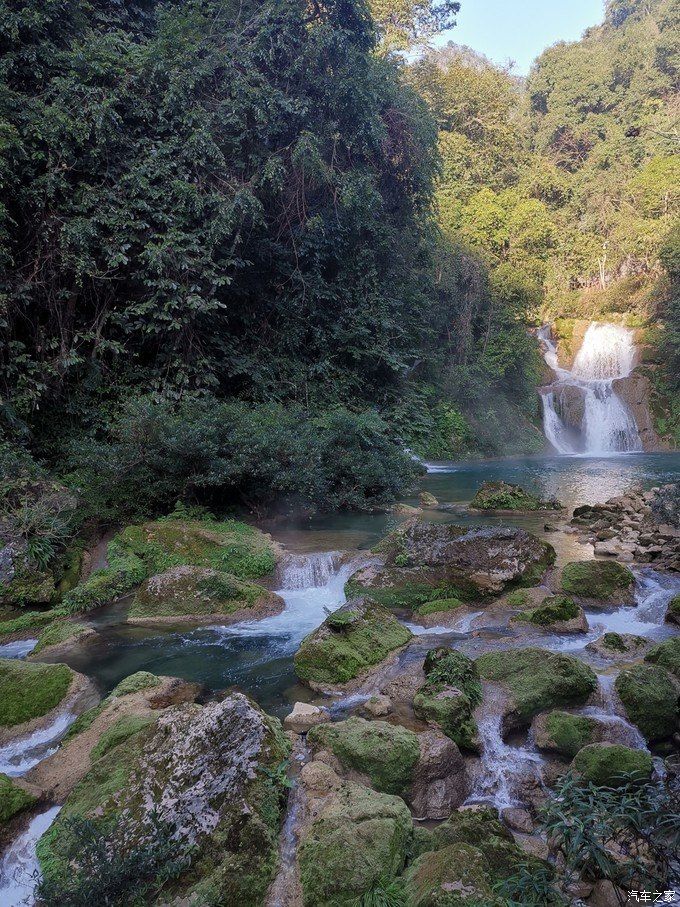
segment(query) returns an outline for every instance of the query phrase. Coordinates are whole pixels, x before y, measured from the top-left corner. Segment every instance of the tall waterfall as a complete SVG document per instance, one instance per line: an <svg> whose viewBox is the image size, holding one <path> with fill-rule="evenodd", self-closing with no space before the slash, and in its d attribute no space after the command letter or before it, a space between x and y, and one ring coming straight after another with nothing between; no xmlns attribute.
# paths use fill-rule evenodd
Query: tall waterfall
<svg viewBox="0 0 680 907"><path fill-rule="evenodd" d="M538 333L546 363L556 374L556 381L542 392L544 433L559 454L605 454L622 451L641 451L642 447L636 422L627 406L614 391L614 380L629 376L634 367L636 351L631 330L617 325L593 322L589 325L582 344L570 371L559 367L556 345L551 338L549 325L542 327Z"/></svg>

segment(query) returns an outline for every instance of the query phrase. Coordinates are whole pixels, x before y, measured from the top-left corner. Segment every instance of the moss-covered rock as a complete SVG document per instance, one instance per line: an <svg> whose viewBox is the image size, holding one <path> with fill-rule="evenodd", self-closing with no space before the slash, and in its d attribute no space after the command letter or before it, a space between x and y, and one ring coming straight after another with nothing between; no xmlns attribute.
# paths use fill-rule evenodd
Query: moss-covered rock
<svg viewBox="0 0 680 907"><path fill-rule="evenodd" d="M322 809L314 820L299 849L300 873L305 907L349 907L382 880L392 879L400 873L404 865L412 836L412 819L406 804L398 797L377 792L358 784L347 781Z"/></svg>
<svg viewBox="0 0 680 907"><path fill-rule="evenodd" d="M233 575L209 568L186 565L172 568L145 581L138 590L128 610L128 618L135 620L150 620L174 617L199 618L212 615L264 617L282 611L285 603L279 596L257 584L239 579Z"/></svg>
<svg viewBox="0 0 680 907"><path fill-rule="evenodd" d="M83 779L73 788L55 822L38 844L38 854L44 877L55 881L61 872L78 873L95 883L99 866L80 861L72 835L72 817L106 819L111 851L148 848L159 820L173 828L175 853L184 855L192 866L173 885L171 897L212 907L223 904L240 904L251 907L262 904L276 866L279 823L285 792L285 762L290 748L278 721L267 717L243 695L234 693L219 702L168 708L152 723L115 723L100 741L100 750ZM160 888L164 866L158 866Z"/></svg>
<svg viewBox="0 0 680 907"><path fill-rule="evenodd" d="M648 641L643 637L630 634L621 634L614 632L609 632L588 644L585 648L603 658L610 659L616 659L625 656L638 656L648 645Z"/></svg>
<svg viewBox="0 0 680 907"><path fill-rule="evenodd" d="M483 679L503 684L507 690L510 698L510 707L505 717L506 729L526 726L534 715L539 712L563 706L582 704L597 688L597 678L591 668L575 657L538 648L527 648L489 653L479 657L476 662L480 675Z"/></svg>
<svg viewBox="0 0 680 907"><path fill-rule="evenodd" d="M57 620L47 626L40 634L36 645L31 654L34 655L52 647L64 645L66 643L74 643L94 633L92 628L87 625L80 622L68 620Z"/></svg>
<svg viewBox="0 0 680 907"><path fill-rule="evenodd" d="M356 612L358 617L345 626L333 628L327 620L316 630L305 638L294 658L295 671L300 680L314 684L338 684L347 682L381 661L392 652L406 644L413 636L391 613L372 602L356 600L346 604L342 610Z"/></svg>
<svg viewBox="0 0 680 907"><path fill-rule="evenodd" d="M494 895L488 861L480 850L468 844L462 843L450 845L439 850L427 852L416 858L405 874L405 883L409 907L461 907L472 904L482 904L486 907L500 907L502 901Z"/></svg>
<svg viewBox="0 0 680 907"><path fill-rule="evenodd" d="M662 666L675 675L676 678L680 679L680 635L669 639L653 647L645 657L645 661Z"/></svg>
<svg viewBox="0 0 680 907"><path fill-rule="evenodd" d="M43 611L37 610L28 610L20 613L10 612L17 615L0 622L0 638L25 637L31 634L37 636L39 629L62 617L67 616L67 612L57 608Z"/></svg>
<svg viewBox="0 0 680 907"><path fill-rule="evenodd" d="M30 562L25 552L25 546L9 545L0 552L0 556L10 561L12 566L10 570L0 571L0 605L19 607L48 604L56 598L56 586L54 576L51 571L42 570Z"/></svg>
<svg viewBox="0 0 680 907"><path fill-rule="evenodd" d="M552 547L524 530L498 527L479 529L414 520L406 522L380 543L377 550L385 558L382 566L370 565L359 570L348 582L348 594L355 595L365 594L387 607L415 608L437 600L448 599L475 600L502 592L506 587L514 585L535 585L556 556Z"/></svg>
<svg viewBox="0 0 680 907"><path fill-rule="evenodd" d="M0 826L4 825L11 818L34 804L37 800L36 796L23 788L5 774L0 773Z"/></svg>
<svg viewBox="0 0 680 907"><path fill-rule="evenodd" d="M563 569L560 583L564 592L593 601L610 602L620 602L630 600L634 583L634 576L629 568L613 560L592 560L568 563Z"/></svg>
<svg viewBox="0 0 680 907"><path fill-rule="evenodd" d="M153 673L144 671L138 671L120 681L110 695L114 697L129 695L148 689L158 687L161 683L161 678Z"/></svg>
<svg viewBox="0 0 680 907"><path fill-rule="evenodd" d="M648 752L619 745L610 745L602 743L595 743L584 747L576 755L572 763L572 769L585 781L601 786L617 786L636 781L649 780L652 772L652 757Z"/></svg>
<svg viewBox="0 0 680 907"><path fill-rule="evenodd" d="M474 662L463 654L444 647L428 651L424 666L426 681L415 694L413 704L414 713L423 720L433 722L462 749L478 751L477 729L473 713L482 698L481 683Z"/></svg>
<svg viewBox="0 0 680 907"><path fill-rule="evenodd" d="M600 725L595 719L588 717L558 710L550 712L538 715L534 720L532 727L535 743L538 749L548 752L554 752L570 761L583 747L600 740Z"/></svg>
<svg viewBox="0 0 680 907"><path fill-rule="evenodd" d="M465 605L460 599L454 598L447 598L427 602L417 607L416 614L422 617L437 613L454 612Z"/></svg>
<svg viewBox="0 0 680 907"><path fill-rule="evenodd" d="M557 510L561 509L561 504L554 499L545 500L525 490L521 486L500 481L486 481L478 489L471 503L472 508L485 511L503 510L520 512L546 510Z"/></svg>
<svg viewBox="0 0 680 907"><path fill-rule="evenodd" d="M275 547L269 536L244 523L233 520L218 522L210 520L166 519L127 527L109 543L107 551L109 567L94 571L88 579L64 596L63 605L72 613L88 610L111 601L125 594L148 578L178 567L189 566L206 568L244 580L260 578L273 572L276 561Z"/></svg>
<svg viewBox="0 0 680 907"><path fill-rule="evenodd" d="M680 626L680 594L673 597L669 603L666 613L665 618L666 621Z"/></svg>
<svg viewBox="0 0 680 907"><path fill-rule="evenodd" d="M13 727L43 716L58 706L61 701L66 697L75 675L66 665L28 663L24 661L5 659L0 659L0 730Z"/></svg>
<svg viewBox="0 0 680 907"><path fill-rule="evenodd" d="M495 885L514 875L520 863L546 867L544 863L527 855L515 842L511 834L500 822L496 811L489 808L456 811L430 833L420 835L414 847L415 859L405 874L408 903L422 907L462 907L470 903L492 907L504 905L505 901L494 894Z"/></svg>
<svg viewBox="0 0 680 907"><path fill-rule="evenodd" d="M368 721L361 718L353 717L343 721L330 724L320 724L309 731L308 740L312 746L332 750L345 769L351 769L368 776L373 787L382 792L392 794L403 794L410 784L420 753L419 742L416 734L400 726L381 721Z"/></svg>
<svg viewBox="0 0 680 907"><path fill-rule="evenodd" d="M588 626L583 610L570 596L552 596L547 598L536 608L522 612L514 617L513 620L531 623L558 632L587 632Z"/></svg>
<svg viewBox="0 0 680 907"><path fill-rule="evenodd" d="M616 679L615 687L631 722L637 726L649 742L664 740L677 732L680 716L680 682L673 675L660 665L652 664L636 665L620 673Z"/></svg>

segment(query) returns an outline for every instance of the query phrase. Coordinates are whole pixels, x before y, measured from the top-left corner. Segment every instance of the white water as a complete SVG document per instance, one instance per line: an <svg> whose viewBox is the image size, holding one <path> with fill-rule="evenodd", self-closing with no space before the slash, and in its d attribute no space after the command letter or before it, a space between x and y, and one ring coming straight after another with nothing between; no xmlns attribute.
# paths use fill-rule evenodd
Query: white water
<svg viewBox="0 0 680 907"><path fill-rule="evenodd" d="M617 395L613 386L613 380L629 376L634 367L636 353L632 332L628 329L617 325L594 322L589 326L570 372L558 366L556 345L551 338L549 326L542 327L538 333L546 363L556 374L556 381L541 394L545 435L558 453L598 455L630 451L641 451L642 447L636 423L626 404ZM576 430L565 423L560 415L562 394L568 387L572 393L582 394L584 409L580 429Z"/></svg>
<svg viewBox="0 0 680 907"><path fill-rule="evenodd" d="M601 705L586 706L581 713L612 727L612 732L611 742L619 743L634 748L648 751L646 740L639 730L627 720L624 709L615 689L616 674L598 674L599 687L598 695Z"/></svg>
<svg viewBox="0 0 680 907"><path fill-rule="evenodd" d="M0 646L0 658L17 659L23 659L34 649L38 641L37 639L25 639L23 640L17 640Z"/></svg>
<svg viewBox="0 0 680 907"><path fill-rule="evenodd" d="M36 844L52 824L60 810L60 806L54 806L33 818L25 831L17 837L7 850L0 864L0 906L5 907L23 907L23 905L35 903L33 898L39 871L39 866L36 854Z"/></svg>
<svg viewBox="0 0 680 907"><path fill-rule="evenodd" d="M215 632L224 637L278 637L279 642L278 649L282 652L291 652L297 649L301 640L321 624L329 611L335 610L346 602L344 587L350 576L366 559L359 559L337 566L341 556L336 552L320 552L301 555L288 556L279 567L278 578L281 587L275 591L285 600L285 608L280 614L261 620L247 621L229 626L214 628Z"/></svg>
<svg viewBox="0 0 680 907"><path fill-rule="evenodd" d="M12 777L22 776L40 762L54 753L58 748L59 742L77 716L68 711L59 715L47 726L37 730L31 734L11 741L0 748L0 772Z"/></svg>
<svg viewBox="0 0 680 907"><path fill-rule="evenodd" d="M467 803L488 802L500 810L520 804L515 792L525 776L539 777L543 759L539 753L526 747L514 747L504 742L502 734L502 716L493 709L478 720L478 729L482 749L480 771Z"/></svg>

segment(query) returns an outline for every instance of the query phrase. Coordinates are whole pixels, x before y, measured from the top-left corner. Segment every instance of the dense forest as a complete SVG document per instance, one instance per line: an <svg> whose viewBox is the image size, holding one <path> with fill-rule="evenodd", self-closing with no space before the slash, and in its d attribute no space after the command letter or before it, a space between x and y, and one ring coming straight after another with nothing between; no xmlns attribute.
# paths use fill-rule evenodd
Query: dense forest
<svg viewBox="0 0 680 907"><path fill-rule="evenodd" d="M389 500L408 482L415 468L404 448L435 457L540 451L544 445L535 390L542 370L538 347L528 328L549 317L617 312L649 330L651 357L666 365L655 373L666 434L674 431L672 342L678 336L678 234L671 229L678 212L677 103L678 3L610 2L604 23L573 44L559 44L543 53L526 81L457 45L423 51L425 41L452 23L459 4L349 0L307 3L136 0L132 2L5 2L0 24L0 173L4 202L0 209L0 426L5 474L42 474L44 464L82 493L83 513L114 521L131 512L162 511L179 499L262 508L277 500L304 506L360 507Z"/></svg>

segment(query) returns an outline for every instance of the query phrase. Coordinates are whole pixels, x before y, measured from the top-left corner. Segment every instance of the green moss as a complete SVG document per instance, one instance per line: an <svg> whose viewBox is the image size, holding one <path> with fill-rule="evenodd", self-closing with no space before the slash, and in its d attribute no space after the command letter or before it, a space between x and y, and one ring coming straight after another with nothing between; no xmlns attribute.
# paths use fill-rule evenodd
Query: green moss
<svg viewBox="0 0 680 907"><path fill-rule="evenodd" d="M529 602L529 595L525 589L520 588L514 590L507 595L505 600L508 605L512 607L523 607Z"/></svg>
<svg viewBox="0 0 680 907"><path fill-rule="evenodd" d="M114 689L111 694L112 697L118 697L139 692L143 690L155 687L161 685L161 679L156 675L152 673L144 671L138 671L122 680Z"/></svg>
<svg viewBox="0 0 680 907"><path fill-rule="evenodd" d="M66 665L39 664L7 659L0 659L0 727L11 727L44 715L57 706L66 695L72 682L73 674Z"/></svg>
<svg viewBox="0 0 680 907"><path fill-rule="evenodd" d="M616 679L615 686L629 718L640 730L648 741L652 742L666 739L675 733L680 712L678 705L680 694L680 685L671 674L659 665L647 664L636 666L620 673Z"/></svg>
<svg viewBox="0 0 680 907"><path fill-rule="evenodd" d="M37 799L35 796L18 786L6 775L0 773L0 827L15 815L34 804Z"/></svg>
<svg viewBox="0 0 680 907"><path fill-rule="evenodd" d="M193 566L211 568L221 573L232 574L239 579L255 578L269 574L274 569L276 558L273 544L269 538L255 528L234 520L224 522L180 520L170 518L140 525L128 526L109 543L107 551L109 564L107 568L93 572L88 579L63 597L63 606L71 613L86 611L112 601L126 594L149 577L179 566ZM219 595L219 590L213 588L212 592Z"/></svg>
<svg viewBox="0 0 680 907"><path fill-rule="evenodd" d="M118 719L113 725L103 732L97 743L93 748L90 755L91 761L95 761L117 746L147 727L153 722L153 718L133 715L126 715Z"/></svg>
<svg viewBox="0 0 680 907"><path fill-rule="evenodd" d="M592 744L585 747L578 752L573 760L572 767L584 780L600 786L617 786L636 781L649 780L652 772L652 756L644 750L632 749L622 745Z"/></svg>
<svg viewBox="0 0 680 907"><path fill-rule="evenodd" d="M81 714L69 727L61 742L66 743L73 738L88 729L94 722L99 715L103 712L110 700L108 697L106 699Z"/></svg>
<svg viewBox="0 0 680 907"><path fill-rule="evenodd" d="M400 726L381 721L369 721L353 717L337 723L317 725L309 731L308 740L314 747L331 749L345 768L352 769L367 775L376 789L388 794L402 794L409 785L420 754L418 738L416 734Z"/></svg>
<svg viewBox="0 0 680 907"><path fill-rule="evenodd" d="M415 582L393 575L394 584L383 587L364 585L355 580L349 580L345 587L345 594L348 599L366 596L388 609L408 609L422 613L421 606L429 606L438 601L468 601L479 597L478 591L471 586L467 587L460 583L454 584L440 581L424 582Z"/></svg>
<svg viewBox="0 0 680 907"><path fill-rule="evenodd" d="M669 603L666 615L666 620L680 625L680 594L675 596Z"/></svg>
<svg viewBox="0 0 680 907"><path fill-rule="evenodd" d="M374 604L369 603L361 610L361 617L346 628L334 631L326 622L318 629L304 639L294 659L295 671L300 680L320 683L343 683L354 678L363 671L381 661L396 649L406 644L412 637L410 631L388 612Z"/></svg>
<svg viewBox="0 0 680 907"><path fill-rule="evenodd" d="M571 759L585 746L593 742L597 729L597 722L588 717L561 711L552 711L546 718L545 727L550 739L549 751L555 751L566 758Z"/></svg>
<svg viewBox="0 0 680 907"><path fill-rule="evenodd" d="M544 500L537 496L528 492L519 485L510 484L503 481L489 481L483 483L476 493L471 503L471 507L482 510L534 511L543 510L552 510L561 509L559 502L552 500Z"/></svg>
<svg viewBox="0 0 680 907"><path fill-rule="evenodd" d="M415 714L423 720L436 722L447 736L463 749L477 751L477 729L473 715L475 707L482 701L482 691L478 673L473 661L461 653L443 647L427 652L424 667L427 680L414 696L413 705Z"/></svg>
<svg viewBox="0 0 680 907"><path fill-rule="evenodd" d="M427 602L417 608L417 614L424 616L435 613L455 611L464 605L458 598L446 598Z"/></svg>
<svg viewBox="0 0 680 907"><path fill-rule="evenodd" d="M634 583L634 577L629 568L615 561L606 560L590 560L592 561L572 562L564 567L561 580L562 589L567 593L591 599L606 600L612 600L623 593L628 592Z"/></svg>
<svg viewBox="0 0 680 907"><path fill-rule="evenodd" d="M358 611L340 609L328 615L326 619L327 625L334 630L340 630L347 629L352 625L357 622L360 616Z"/></svg>
<svg viewBox="0 0 680 907"><path fill-rule="evenodd" d="M424 853L414 861L405 875L407 895L409 907L463 907L482 904L486 907L496 907L502 902L493 895L489 863L480 850L468 844L456 843L438 850Z"/></svg>
<svg viewBox="0 0 680 907"><path fill-rule="evenodd" d="M520 724L527 724L534 715L541 711L556 707L583 703L597 688L597 677L589 667L575 657L537 648L527 648L489 653L478 658L476 664L482 679L503 683L511 693L515 708L515 714Z"/></svg>
<svg viewBox="0 0 680 907"><path fill-rule="evenodd" d="M548 626L557 622L565 622L578 617L580 611L573 599L567 596L553 596L545 599L540 606L534 609L522 612L512 619L529 622L541 626Z"/></svg>
<svg viewBox="0 0 680 907"><path fill-rule="evenodd" d="M58 620L47 626L41 633L32 654L36 654L46 648L71 641L75 641L91 632L91 628L84 624L77 622L66 620Z"/></svg>
<svg viewBox="0 0 680 907"><path fill-rule="evenodd" d="M82 568L84 544L81 542L69 548L61 559L59 567L58 578L57 591L60 598L73 589L78 584L80 577Z"/></svg>
<svg viewBox="0 0 680 907"><path fill-rule="evenodd" d="M453 812L449 818L440 824L432 831L430 843L433 850L456 843L464 843L480 847L490 840L497 838L504 839L511 842L513 838L511 832L500 822L497 811L489 807L484 807L472 810L464 810Z"/></svg>
<svg viewBox="0 0 680 907"><path fill-rule="evenodd" d="M612 632L608 633L605 633L603 637L603 643L605 647L614 651L624 652L627 651L627 647L620 634Z"/></svg>
<svg viewBox="0 0 680 907"><path fill-rule="evenodd" d="M50 623L59 617L65 616L66 612L62 609L53 609L45 611L30 611L11 619L0 622L0 637L11 636L42 627Z"/></svg>
<svg viewBox="0 0 680 907"><path fill-rule="evenodd" d="M228 615L242 609L252 608L272 597L272 593L257 584L239 579L233 575L204 568L185 567L176 568L147 580L137 592L128 610L130 618L185 616L219 614Z"/></svg>
<svg viewBox="0 0 680 907"><path fill-rule="evenodd" d="M662 666L680 679L680 636L676 636L654 646L645 657L645 661Z"/></svg>
<svg viewBox="0 0 680 907"><path fill-rule="evenodd" d="M15 563L15 573L10 582L0 585L0 604L16 607L24 607L33 605L48 604L54 600L56 591L54 577L49 571L41 571L26 562L25 558L20 556Z"/></svg>
<svg viewBox="0 0 680 907"><path fill-rule="evenodd" d="M398 797L375 792L361 785L347 782L321 811L314 821L299 849L300 876L305 907L349 907L381 881L387 881L397 876L403 868L412 835L412 820L406 804Z"/></svg>

